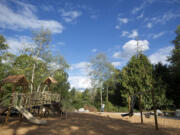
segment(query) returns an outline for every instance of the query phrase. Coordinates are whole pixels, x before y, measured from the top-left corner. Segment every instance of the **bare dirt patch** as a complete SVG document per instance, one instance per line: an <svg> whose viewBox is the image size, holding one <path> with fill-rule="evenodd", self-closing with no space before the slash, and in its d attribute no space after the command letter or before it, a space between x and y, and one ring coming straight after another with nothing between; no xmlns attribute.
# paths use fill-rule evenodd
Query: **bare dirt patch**
<svg viewBox="0 0 180 135"><path fill-rule="evenodd" d="M160 130L156 131L155 132L153 118L148 119L144 117L144 124L140 124L140 117L138 116L134 116L130 118L128 117L122 118L120 114L110 113L72 113L68 115L68 120L59 118L61 117L49 118L45 118L48 122L49 123L45 126L34 125L29 123L26 121L19 123L18 120L14 120L7 125L4 125L0 124L0 135L54 135L180 135L180 120L175 120L160 118L159 119L158 117Z"/></svg>

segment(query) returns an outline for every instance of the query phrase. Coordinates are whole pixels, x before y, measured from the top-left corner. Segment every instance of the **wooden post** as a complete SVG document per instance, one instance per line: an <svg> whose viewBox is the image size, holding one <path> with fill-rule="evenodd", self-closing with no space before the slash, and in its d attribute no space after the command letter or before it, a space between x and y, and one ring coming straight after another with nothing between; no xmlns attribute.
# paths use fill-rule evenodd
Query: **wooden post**
<svg viewBox="0 0 180 135"><path fill-rule="evenodd" d="M11 96L10 103L8 109L7 115L5 121L5 123L8 123L9 115L10 117L10 112L12 107L13 97L13 93L15 92L16 86L15 84L14 87L13 87Z"/></svg>
<svg viewBox="0 0 180 135"><path fill-rule="evenodd" d="M158 130L159 129L158 126L157 114L156 109L154 97L154 90L153 89L151 90L152 96L152 100L154 113L154 117L155 125L155 129Z"/></svg>
<svg viewBox="0 0 180 135"><path fill-rule="evenodd" d="M50 91L50 82L48 85L48 91Z"/></svg>
<svg viewBox="0 0 180 135"><path fill-rule="evenodd" d="M66 113L66 121L67 119L67 111Z"/></svg>
<svg viewBox="0 0 180 135"><path fill-rule="evenodd" d="M19 122L21 123L22 122L22 118L23 118L22 114L19 114Z"/></svg>
<svg viewBox="0 0 180 135"><path fill-rule="evenodd" d="M143 124L143 118L142 109L141 98L142 98L140 94L139 99L139 104L140 114L141 120L141 124Z"/></svg>
<svg viewBox="0 0 180 135"><path fill-rule="evenodd" d="M128 109L130 113L130 102L131 98L132 97L128 96Z"/></svg>

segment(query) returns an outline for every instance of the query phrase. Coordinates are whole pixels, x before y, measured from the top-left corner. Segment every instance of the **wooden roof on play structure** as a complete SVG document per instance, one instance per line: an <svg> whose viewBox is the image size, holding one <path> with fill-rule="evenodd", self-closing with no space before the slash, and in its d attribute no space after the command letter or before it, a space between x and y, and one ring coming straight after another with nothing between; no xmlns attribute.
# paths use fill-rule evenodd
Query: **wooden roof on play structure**
<svg viewBox="0 0 180 135"><path fill-rule="evenodd" d="M54 79L55 78L49 77L43 82L48 85L52 83L55 84L58 82Z"/></svg>
<svg viewBox="0 0 180 135"><path fill-rule="evenodd" d="M28 85L28 81L26 79L24 75L11 75L13 76L9 76L0 81L0 83L1 85L9 83L16 85L22 85L23 86Z"/></svg>

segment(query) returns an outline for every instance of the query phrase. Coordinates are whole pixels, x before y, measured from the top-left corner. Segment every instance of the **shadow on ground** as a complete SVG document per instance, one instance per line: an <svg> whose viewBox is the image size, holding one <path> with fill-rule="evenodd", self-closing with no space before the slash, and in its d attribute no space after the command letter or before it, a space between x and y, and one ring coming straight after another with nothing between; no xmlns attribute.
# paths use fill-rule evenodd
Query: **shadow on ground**
<svg viewBox="0 0 180 135"><path fill-rule="evenodd" d="M108 117L104 117L92 114L78 113L71 113L73 114L69 114L68 119L54 118L49 118L47 119L48 123L46 126L33 125L25 121L24 121L20 123L16 121L18 120L10 122L8 125L0 125L0 135L180 135L180 129L174 128L162 128L158 131L155 131L154 126L147 124L131 123L127 121L125 121L121 119L117 119Z"/></svg>

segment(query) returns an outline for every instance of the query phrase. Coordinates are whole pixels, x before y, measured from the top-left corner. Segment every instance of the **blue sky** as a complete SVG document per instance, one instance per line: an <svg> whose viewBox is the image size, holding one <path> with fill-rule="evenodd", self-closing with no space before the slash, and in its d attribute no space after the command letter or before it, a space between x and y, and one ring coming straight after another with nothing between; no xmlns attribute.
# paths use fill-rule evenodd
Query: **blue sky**
<svg viewBox="0 0 180 135"><path fill-rule="evenodd" d="M106 53L113 65L121 69L126 64L129 59L137 51L136 40L138 38L138 42L141 49L148 57L152 63L156 63L160 61L165 64L167 64L166 58L170 53L173 47L171 41L176 37L174 32L176 28L180 23L180 0L55 0L0 0L0 33L5 36L10 47L9 51L18 55L18 49L23 47L23 45L32 44L31 37L32 30L37 30L42 27L46 27L52 31L52 38L51 47L54 54L61 53L71 66L70 70L68 71L69 75L69 80L72 87L83 89L90 86L90 79L87 74L88 59L97 53L102 52Z"/></svg>

